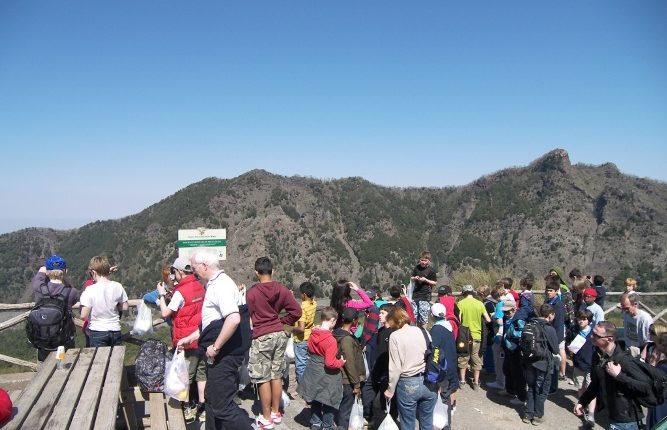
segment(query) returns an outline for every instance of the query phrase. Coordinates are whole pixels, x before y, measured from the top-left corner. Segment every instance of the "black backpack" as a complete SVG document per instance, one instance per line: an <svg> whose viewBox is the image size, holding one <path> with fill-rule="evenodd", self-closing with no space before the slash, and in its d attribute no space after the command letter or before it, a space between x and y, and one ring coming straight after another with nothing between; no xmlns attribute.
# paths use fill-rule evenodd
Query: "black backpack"
<svg viewBox="0 0 667 430"><path fill-rule="evenodd" d="M637 395L635 398L639 404L645 407L654 407L663 403L667 398L667 373L637 358L632 358L632 359L642 372L640 375L629 375L646 384L650 385L651 389L649 394L642 396Z"/></svg>
<svg viewBox="0 0 667 430"><path fill-rule="evenodd" d="M71 290L71 287L64 287L60 294L54 296L48 292L48 288L44 291L45 284L42 284L40 288L42 293L42 298L40 298L31 310L26 320L26 333L30 344L37 348L48 350L55 350L60 346L72 345L74 339L75 329L71 311L68 301Z"/></svg>
<svg viewBox="0 0 667 430"><path fill-rule="evenodd" d="M167 357L168 349L165 343L156 339L149 339L142 344L137 355L135 365L135 376L141 390L145 392L159 392L163 391L165 368L165 361Z"/></svg>
<svg viewBox="0 0 667 430"><path fill-rule="evenodd" d="M521 334L520 347L523 361L527 363L532 363L549 357L550 352L549 352L546 338L544 334L544 329L541 323L536 321L530 321L524 326Z"/></svg>

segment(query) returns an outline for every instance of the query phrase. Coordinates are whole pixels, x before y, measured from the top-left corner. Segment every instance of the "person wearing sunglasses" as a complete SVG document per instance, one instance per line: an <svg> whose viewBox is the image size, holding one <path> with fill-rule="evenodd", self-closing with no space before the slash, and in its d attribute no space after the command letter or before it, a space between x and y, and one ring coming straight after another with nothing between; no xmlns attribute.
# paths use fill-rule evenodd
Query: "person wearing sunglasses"
<svg viewBox="0 0 667 430"><path fill-rule="evenodd" d="M592 342L598 348L598 353L594 354L591 372L591 382L574 407L574 414L582 417L585 409L594 398L602 398L609 412L609 430L638 430L644 416L641 406L634 400L638 397L646 395L651 392L651 386L640 377L643 373L636 361L622 343L616 341L617 328L612 322L604 321L597 324L593 329L591 335Z"/></svg>

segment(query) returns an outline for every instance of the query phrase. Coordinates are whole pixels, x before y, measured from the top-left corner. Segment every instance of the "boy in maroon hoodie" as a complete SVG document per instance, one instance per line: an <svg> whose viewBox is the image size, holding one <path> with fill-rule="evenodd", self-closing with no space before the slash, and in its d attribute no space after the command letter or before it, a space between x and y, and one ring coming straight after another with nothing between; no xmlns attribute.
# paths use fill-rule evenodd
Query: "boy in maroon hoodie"
<svg viewBox="0 0 667 430"><path fill-rule="evenodd" d="M291 291L286 287L278 282L272 280L272 261L267 257L259 257L255 263L255 273L259 282L247 291L247 304L253 326L252 335L251 353L248 365L249 375L252 381L258 385L258 390L261 406L261 412L256 419L256 425L258 429L274 429L274 424L282 423L282 415L279 408L282 391L282 378L285 368L284 354L287 344L288 336L284 330L284 325L293 325L300 317L302 312ZM286 312L286 316L278 317L282 311Z"/></svg>
<svg viewBox="0 0 667 430"><path fill-rule="evenodd" d="M321 312L321 325L313 328L308 342L309 360L297 390L304 400L311 403L311 429L326 430L335 430L334 420L341 402L343 394L341 368L345 365L346 360L338 357L338 347L337 342L332 333L338 316L336 310L332 307L324 307Z"/></svg>

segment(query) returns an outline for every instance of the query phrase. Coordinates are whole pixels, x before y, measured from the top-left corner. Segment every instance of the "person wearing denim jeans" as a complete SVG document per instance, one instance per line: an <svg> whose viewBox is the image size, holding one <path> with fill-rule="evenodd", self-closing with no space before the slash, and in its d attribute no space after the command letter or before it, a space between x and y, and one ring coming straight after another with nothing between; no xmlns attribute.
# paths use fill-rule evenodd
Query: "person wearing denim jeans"
<svg viewBox="0 0 667 430"><path fill-rule="evenodd" d="M302 377L308 362L308 341L314 322L317 309L317 304L313 299L315 290L312 283L306 281L299 286L301 297L301 306L302 314L298 321L296 322L292 332L293 336L295 361L295 370L297 385Z"/></svg>
<svg viewBox="0 0 667 430"><path fill-rule="evenodd" d="M427 346L424 336L420 328L409 325L410 319L404 309L396 307L387 316L387 323L398 329L391 334L389 341L389 381L388 386L384 393L387 399L391 399L396 395L401 430L414 430L417 413L419 416L419 430L432 430L433 412L438 395L424 386L424 375L426 364L424 359Z"/></svg>
<svg viewBox="0 0 667 430"><path fill-rule="evenodd" d="M337 408L315 401L311 403L311 420L310 418L311 429L320 430L332 430L336 428L334 420L338 412Z"/></svg>

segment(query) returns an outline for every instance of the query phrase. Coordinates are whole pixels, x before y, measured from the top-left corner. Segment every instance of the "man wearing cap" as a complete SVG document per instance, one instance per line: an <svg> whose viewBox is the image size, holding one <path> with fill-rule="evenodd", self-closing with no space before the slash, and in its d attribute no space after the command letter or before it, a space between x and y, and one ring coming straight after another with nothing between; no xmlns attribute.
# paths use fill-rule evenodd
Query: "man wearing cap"
<svg viewBox="0 0 667 430"><path fill-rule="evenodd" d="M480 351L482 336L482 317L488 324L491 320L490 317L481 301L475 299L475 291L472 285L464 285L462 288L462 298L458 303L460 323L463 326L468 327L473 342L471 352L467 355L459 355L458 360L458 365L460 376L460 386L465 386L466 382L465 377L467 368L469 363L473 374L473 380L471 386L475 391L479 386L479 378L482 365L482 359L480 355Z"/></svg>
<svg viewBox="0 0 667 430"><path fill-rule="evenodd" d="M589 310L593 314L592 321L590 321L591 327L594 327L597 323L605 320L604 310L596 303L597 293L596 288L588 287L583 292L583 302L578 310Z"/></svg>
<svg viewBox="0 0 667 430"><path fill-rule="evenodd" d="M164 283L157 284L160 311L163 318L172 318L172 344L176 348L179 340L189 335L197 330L202 320L202 308L205 295L204 288L194 275L189 262L186 258L178 257L171 266L171 273L175 278L175 286L171 300L167 306L165 298L167 292ZM185 357L189 362L189 380L191 384L196 378L198 394L198 403L185 409L185 415L186 421L193 421L198 414L200 421L205 421L205 408L206 364L197 354L198 343L195 339L193 342L183 347L185 351Z"/></svg>
<svg viewBox="0 0 667 430"><path fill-rule="evenodd" d="M80 297L79 291L71 286L65 279L67 271L67 266L65 260L61 257L57 255L52 255L46 259L45 263L35 275L31 283L34 294L35 303L39 302L44 296L57 296L62 295L66 300L71 312L72 306L78 302ZM65 344L65 348L74 348L74 324L72 319L70 327L72 332L68 334L69 341ZM45 360L51 350L38 348L38 361L41 362Z"/></svg>

